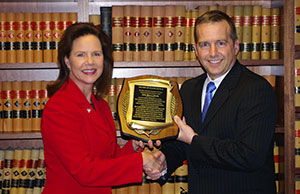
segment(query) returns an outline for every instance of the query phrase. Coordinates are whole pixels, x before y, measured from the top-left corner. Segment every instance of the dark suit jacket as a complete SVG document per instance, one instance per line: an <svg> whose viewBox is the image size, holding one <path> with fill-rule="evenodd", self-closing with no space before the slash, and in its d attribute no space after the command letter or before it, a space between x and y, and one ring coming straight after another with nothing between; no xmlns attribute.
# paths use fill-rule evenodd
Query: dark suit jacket
<svg viewBox="0 0 300 194"><path fill-rule="evenodd" d="M187 159L188 163L188 172L189 194L271 194L275 193L274 162L273 150L275 125L277 117L277 110L276 95L271 86L265 79L249 70L237 61L233 67L223 80L216 92L212 100L203 124L201 121L201 100L202 88L207 75L203 74L187 81L183 84L180 92L182 97L184 110L183 114L185 117L188 125L192 127L198 135L193 138L191 145L186 144L178 141L170 141L163 144L162 150L167 157L168 175L170 174Z"/></svg>

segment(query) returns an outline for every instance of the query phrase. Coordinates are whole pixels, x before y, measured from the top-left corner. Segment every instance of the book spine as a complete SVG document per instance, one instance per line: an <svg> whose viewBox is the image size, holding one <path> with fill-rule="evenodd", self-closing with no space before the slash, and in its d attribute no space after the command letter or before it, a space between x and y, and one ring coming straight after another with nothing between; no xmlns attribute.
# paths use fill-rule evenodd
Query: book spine
<svg viewBox="0 0 300 194"><path fill-rule="evenodd" d="M52 62L55 62L59 60L57 58L58 54L58 44L60 40L63 31L64 25L63 27L63 22L61 18L61 14L59 13L52 13L52 20L51 24L52 28L51 27L52 35L52 40L51 44L52 52Z"/></svg>
<svg viewBox="0 0 300 194"><path fill-rule="evenodd" d="M198 16L200 16L207 12L208 10L209 12L209 6L207 6L203 5L205 6L200 6L196 9L198 9Z"/></svg>
<svg viewBox="0 0 300 194"><path fill-rule="evenodd" d="M234 14L234 6L232 5L226 5L225 8L226 6L225 12L229 17L233 18Z"/></svg>
<svg viewBox="0 0 300 194"><path fill-rule="evenodd" d="M69 18L70 14L65 12L61 12L63 13L60 13L60 18L62 22L62 29L61 30L63 34L63 31L67 29L68 25L70 25L69 22L70 24L70 19Z"/></svg>
<svg viewBox="0 0 300 194"><path fill-rule="evenodd" d="M243 34L242 47L241 52L243 61L251 58L251 49L252 25L252 21L253 7L251 6L244 6L244 10L243 19L244 19L243 24Z"/></svg>
<svg viewBox="0 0 300 194"><path fill-rule="evenodd" d="M220 6L216 5L210 5L209 7L209 11L216 10L218 10L218 7Z"/></svg>
<svg viewBox="0 0 300 194"><path fill-rule="evenodd" d="M140 29L140 25L141 7L139 6L133 6L132 9L133 10L132 17L132 37L132 60L135 61L140 61L140 44L141 38Z"/></svg>
<svg viewBox="0 0 300 194"><path fill-rule="evenodd" d="M7 39L7 63L16 63L16 33L15 35L16 22L15 13L13 13L9 12L8 14L7 12L7 21L5 27L6 25Z"/></svg>
<svg viewBox="0 0 300 194"><path fill-rule="evenodd" d="M19 185L18 194L26 194L27 188L28 190L29 182L29 168L31 160L31 149L23 149L22 152L22 160L20 162L20 174Z"/></svg>
<svg viewBox="0 0 300 194"><path fill-rule="evenodd" d="M7 36L5 27L6 17L6 13L1 12L0 15L0 63L6 63L7 61L7 52L6 45L7 39L6 35Z"/></svg>
<svg viewBox="0 0 300 194"><path fill-rule="evenodd" d="M261 57L260 58L261 46L261 23L262 7L259 5L256 5L254 6L253 7L252 27L252 34L251 59L255 60L259 60Z"/></svg>
<svg viewBox="0 0 300 194"><path fill-rule="evenodd" d="M176 10L176 6L170 5L166 5L168 6L165 6L164 25L164 61L174 61L175 58L174 53L175 35L175 24Z"/></svg>
<svg viewBox="0 0 300 194"><path fill-rule="evenodd" d="M124 78L114 78L115 80L115 90L114 88L115 92L116 98L117 99L121 91L123 82L124 80ZM117 121L119 121L118 114L116 114L117 119L116 120L115 124L117 132L118 131L120 131L121 127L119 122Z"/></svg>
<svg viewBox="0 0 300 194"><path fill-rule="evenodd" d="M31 95L32 115L32 130L33 132L37 132L40 131L41 117L41 101L40 96L41 86L41 82L39 81L32 81L32 86Z"/></svg>
<svg viewBox="0 0 300 194"><path fill-rule="evenodd" d="M100 24L102 29L107 35L110 39L111 41L112 37L112 7L100 7L100 15L101 13Z"/></svg>
<svg viewBox="0 0 300 194"><path fill-rule="evenodd" d="M33 190L33 194L40 194L42 191L43 186L44 188L45 182L45 164L44 155L44 151L45 150L41 149L39 151L39 158L37 163L36 174L35 184Z"/></svg>
<svg viewBox="0 0 300 194"><path fill-rule="evenodd" d="M270 53L270 48L271 36L270 32L271 28L271 8L262 8L262 19L261 36L261 59L269 59L271 58Z"/></svg>
<svg viewBox="0 0 300 194"><path fill-rule="evenodd" d="M42 24L43 48L42 46L43 54L43 62L48 63L52 62L52 51L53 49L51 44L52 40L52 28L51 24L52 20L52 14L50 13L42 13Z"/></svg>
<svg viewBox="0 0 300 194"><path fill-rule="evenodd" d="M294 17L295 23L295 45L300 45L300 0L295 0L295 13L294 11L295 15L294 14L295 19Z"/></svg>
<svg viewBox="0 0 300 194"><path fill-rule="evenodd" d="M219 5L218 8L218 10L223 12L226 13L226 6L222 5Z"/></svg>
<svg viewBox="0 0 300 194"><path fill-rule="evenodd" d="M34 59L33 57L34 53L34 49L33 32L33 14L29 12L25 13L24 12L25 27L24 40L25 58L25 63L33 63Z"/></svg>
<svg viewBox="0 0 300 194"><path fill-rule="evenodd" d="M4 168L4 164L5 152L4 150L0 150L0 193L2 193L2 188L3 182L4 172L3 174Z"/></svg>
<svg viewBox="0 0 300 194"><path fill-rule="evenodd" d="M280 39L280 9L278 8L271 8L271 59L279 59Z"/></svg>
<svg viewBox="0 0 300 194"><path fill-rule="evenodd" d="M152 35L153 37L152 30L152 23L153 23L152 19L152 15L153 9L152 11L152 6L141 6L141 20L140 24L141 36L141 61L151 61L152 55Z"/></svg>
<svg viewBox="0 0 300 194"><path fill-rule="evenodd" d="M148 180L147 181L146 176L143 172L142 184L137 186L138 194L150 194L150 184Z"/></svg>
<svg viewBox="0 0 300 194"><path fill-rule="evenodd" d="M3 122L4 118L3 109L3 99L2 97L3 95L2 82L0 82L0 133L4 132L3 129Z"/></svg>
<svg viewBox="0 0 300 194"><path fill-rule="evenodd" d="M128 192L128 194L138 194L137 185L135 184L131 184L127 186Z"/></svg>
<svg viewBox="0 0 300 194"><path fill-rule="evenodd" d="M21 94L22 102L22 119L23 131L26 132L30 132L32 129L32 123L31 114L32 110L31 101L31 97L30 95L32 86L31 88L31 84L32 85L30 81L23 81L22 84L22 90Z"/></svg>
<svg viewBox="0 0 300 194"><path fill-rule="evenodd" d="M16 26L15 30L16 38L16 48L15 46L16 52L16 62L19 63L25 63L25 48L24 44L25 38L24 40L25 28L24 13L15 13L16 17L16 22L15 26Z"/></svg>
<svg viewBox="0 0 300 194"><path fill-rule="evenodd" d="M43 35L41 23L42 23L42 14L40 13L33 13L33 46L33 55L34 57L33 62L35 63L39 63L43 62Z"/></svg>
<svg viewBox="0 0 300 194"><path fill-rule="evenodd" d="M115 192L117 194L128 194L128 187L124 186L119 186L121 187L116 187Z"/></svg>
<svg viewBox="0 0 300 194"><path fill-rule="evenodd" d="M276 89L276 76L274 75L263 75L263 76L270 84L273 88L274 92Z"/></svg>
<svg viewBox="0 0 300 194"><path fill-rule="evenodd" d="M17 194L19 189L20 171L21 162L22 158L22 150L18 149L15 149L14 152L14 156L12 170L11 181L11 185L10 194Z"/></svg>
<svg viewBox="0 0 300 194"><path fill-rule="evenodd" d="M41 84L40 101L41 99L41 115L43 115L43 111L46 104L49 99L49 97L47 87L50 82L48 81L42 81Z"/></svg>
<svg viewBox="0 0 300 194"><path fill-rule="evenodd" d="M22 113L22 100L21 96L22 86L22 82L20 81L13 81L12 84L12 90L11 94L13 111L12 115L13 117L13 132L21 132L23 131L22 120L21 111Z"/></svg>
<svg viewBox="0 0 300 194"><path fill-rule="evenodd" d="M112 113L113 119L116 127L118 120L117 120L116 103L116 98L115 83L116 85L115 81L117 80L113 79L112 79L109 91L108 92L108 96L107 101L109 105L110 109Z"/></svg>
<svg viewBox="0 0 300 194"><path fill-rule="evenodd" d="M113 57L115 62L123 61L123 42L124 44L123 37L123 7L121 6L113 6L112 9L112 41Z"/></svg>
<svg viewBox="0 0 300 194"><path fill-rule="evenodd" d="M5 150L4 162L3 173L2 189L2 194L10 194L11 183L12 173L13 164L14 156L14 150Z"/></svg>
<svg viewBox="0 0 300 194"><path fill-rule="evenodd" d="M97 14L93 14L95 15L89 15L89 22L93 24L99 28L100 30L101 28L101 21L100 23L101 16Z"/></svg>
<svg viewBox="0 0 300 194"><path fill-rule="evenodd" d="M300 106L300 61L299 59L294 61L295 67L295 80L294 78L295 84L294 82L295 88L295 104L296 108L298 106Z"/></svg>
<svg viewBox="0 0 300 194"><path fill-rule="evenodd" d="M190 34L191 32L190 27L189 23L190 25L191 15L191 10L186 9L185 12L185 17L184 26L185 30L184 37L184 47L183 60L185 61L189 61L189 57L191 49L190 48L190 44L189 44L191 40L190 40L192 35L194 34Z"/></svg>
<svg viewBox="0 0 300 194"><path fill-rule="evenodd" d="M69 13L69 18L68 16L69 20L67 23L67 27L72 24L77 22L78 21L78 17L77 13L73 12Z"/></svg>
<svg viewBox="0 0 300 194"><path fill-rule="evenodd" d="M177 5L176 7L175 20L175 37L174 52L175 58L174 56L175 61L183 61L184 45L184 37L185 29L184 25L185 15L185 7L180 5Z"/></svg>
<svg viewBox="0 0 300 194"><path fill-rule="evenodd" d="M150 184L150 191L148 191L152 194L161 194L162 193L162 189L159 183L155 181L151 181Z"/></svg>
<svg viewBox="0 0 300 194"><path fill-rule="evenodd" d="M2 86L3 90L2 92L3 108L3 131L6 132L12 132L13 130L13 125L12 110L13 112L12 104L12 100L11 95L12 87L11 82L4 81Z"/></svg>
<svg viewBox="0 0 300 194"><path fill-rule="evenodd" d="M153 6L153 25L152 30L153 28L152 40L153 44L152 51L152 61L163 61L164 57L164 33L164 19L165 11L164 6Z"/></svg>
<svg viewBox="0 0 300 194"><path fill-rule="evenodd" d="M26 194L33 194L33 189L36 184L35 182L37 174L37 169L39 154L39 149L32 149L31 151L31 155L30 162L28 166L28 185L27 189Z"/></svg>
<svg viewBox="0 0 300 194"><path fill-rule="evenodd" d="M175 194L175 177L174 172L167 180L167 181L162 187L162 194Z"/></svg>
<svg viewBox="0 0 300 194"><path fill-rule="evenodd" d="M195 42L194 35L194 28L196 20L198 16L198 10L194 9L192 11L191 9L191 14L190 25L189 23L190 27L190 44L189 42L190 52L189 59L190 61L194 61L198 60L196 58L194 46Z"/></svg>
<svg viewBox="0 0 300 194"><path fill-rule="evenodd" d="M184 161L183 165L179 167L175 170L175 194L186 193L188 193L188 180L187 182L188 177L187 162L188 161Z"/></svg>
<svg viewBox="0 0 300 194"><path fill-rule="evenodd" d="M242 6L234 6L234 13L233 18L234 24L236 28L236 32L238 37L239 43L239 47L240 47L239 51L240 51L237 56L237 59L241 59L242 54L241 53L242 49L243 33L243 21L244 21L243 17L244 7Z"/></svg>
<svg viewBox="0 0 300 194"><path fill-rule="evenodd" d="M124 25L123 30L123 60L126 61L132 61L133 54L132 53L132 40L133 36L132 34L133 30L131 25L132 23L133 6L127 5L123 7L123 15L124 13L123 22Z"/></svg>

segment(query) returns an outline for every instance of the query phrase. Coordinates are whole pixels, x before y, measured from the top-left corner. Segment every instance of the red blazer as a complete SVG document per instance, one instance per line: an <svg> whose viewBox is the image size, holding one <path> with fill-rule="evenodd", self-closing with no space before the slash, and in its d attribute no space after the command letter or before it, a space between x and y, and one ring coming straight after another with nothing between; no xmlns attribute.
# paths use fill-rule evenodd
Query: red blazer
<svg viewBox="0 0 300 194"><path fill-rule="evenodd" d="M134 153L131 140L121 149L117 143L116 132L110 108L105 100L98 100L98 102L92 94L92 101L95 106L95 110L88 102L83 94L70 78L62 87L62 88L53 95L47 103L43 112L42 123L41 130L44 144L44 148L46 168L46 183L43 194L77 194L106 194L111 193L111 186L143 181L142 180L143 162L141 153Z"/></svg>

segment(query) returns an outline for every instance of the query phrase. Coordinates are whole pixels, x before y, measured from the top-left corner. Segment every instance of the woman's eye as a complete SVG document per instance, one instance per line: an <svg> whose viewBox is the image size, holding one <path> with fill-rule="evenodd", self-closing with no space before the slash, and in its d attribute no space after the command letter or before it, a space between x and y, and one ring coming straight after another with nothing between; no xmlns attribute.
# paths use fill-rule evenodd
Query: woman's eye
<svg viewBox="0 0 300 194"><path fill-rule="evenodd" d="M82 53L77 53L76 55L77 57L81 57L85 55Z"/></svg>
<svg viewBox="0 0 300 194"><path fill-rule="evenodd" d="M94 56L101 56L103 54L101 52L98 52L94 53Z"/></svg>

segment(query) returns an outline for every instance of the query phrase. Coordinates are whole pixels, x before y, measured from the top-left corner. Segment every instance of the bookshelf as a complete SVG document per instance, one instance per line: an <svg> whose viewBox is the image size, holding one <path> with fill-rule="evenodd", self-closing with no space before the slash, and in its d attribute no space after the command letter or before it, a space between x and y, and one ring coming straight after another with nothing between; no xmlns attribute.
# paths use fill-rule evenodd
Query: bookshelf
<svg viewBox="0 0 300 194"><path fill-rule="evenodd" d="M277 137L284 146L284 168L283 177L285 186L283 193L291 194L295 193L295 178L300 176L300 169L295 169L294 123L296 118L300 113L300 107L294 107L294 58L300 58L300 45L294 45L294 4L295 0L254 0L250 1L246 0L241 1L235 0L209 1L211 0L175 0L171 1L155 0L135 0L129 1L112 0L108 1L102 0L95 0L91 1L87 0L43 0L37 1L14 0L10 1L0 1L0 12L20 12L20 7L22 7L22 12L39 12L44 13L51 12L77 12L79 22L87 22L92 14L100 14L100 6L124 5L185 5L187 9L192 9L202 5L210 5L214 4L225 5L262 5L262 7L283 7L282 27L281 50L282 57L278 60L241 60L240 62L256 73L263 75L273 75L284 76L284 126L278 126L276 129ZM204 72L196 61L180 61L178 62L115 62L113 77L121 78L147 74L170 77L194 77ZM15 63L11 64L0 64L0 81L23 81L44 80L46 81L55 80L58 74L58 66L54 63ZM0 133L0 148L4 149L8 147L42 147L42 141L40 133L10 133L8 134ZM119 140L121 144L123 140Z"/></svg>

